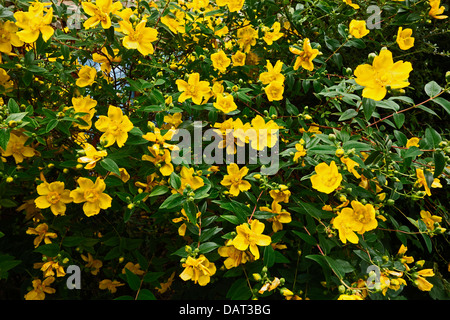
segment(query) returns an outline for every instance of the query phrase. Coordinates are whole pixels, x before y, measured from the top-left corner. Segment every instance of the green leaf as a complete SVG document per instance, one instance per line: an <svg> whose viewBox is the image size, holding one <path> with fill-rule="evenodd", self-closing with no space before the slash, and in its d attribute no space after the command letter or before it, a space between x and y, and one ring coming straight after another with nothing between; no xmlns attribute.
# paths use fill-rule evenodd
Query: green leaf
<svg viewBox="0 0 450 320"><path fill-rule="evenodd" d="M441 97L437 97L432 100L432 101L438 104L443 107L445 111L449 114L450 114L450 102L447 100Z"/></svg>
<svg viewBox="0 0 450 320"><path fill-rule="evenodd" d="M17 102L12 98L8 100L8 110L10 114L17 113L21 112L20 111L19 104L18 106Z"/></svg>
<svg viewBox="0 0 450 320"><path fill-rule="evenodd" d="M52 130L58 125L59 121L55 119L51 119L47 124L45 132L46 133L50 132Z"/></svg>
<svg viewBox="0 0 450 320"><path fill-rule="evenodd" d="M141 280L138 276L129 270L130 269L125 268L127 282L129 286L131 289L136 291L137 290L140 288Z"/></svg>
<svg viewBox="0 0 450 320"><path fill-rule="evenodd" d="M164 194L168 192L169 190L170 189L166 186L160 185L154 187L149 195L149 197L159 196Z"/></svg>
<svg viewBox="0 0 450 320"><path fill-rule="evenodd" d="M150 290L146 289L141 289L137 298L137 300L156 300L156 297L154 295Z"/></svg>
<svg viewBox="0 0 450 320"><path fill-rule="evenodd" d="M317 243L316 239L310 235L294 230L292 230L292 232L302 239L302 240L311 245L316 245Z"/></svg>
<svg viewBox="0 0 450 320"><path fill-rule="evenodd" d="M353 118L358 115L358 111L357 111L354 109L349 109L342 113L342 114L338 120L339 121L345 121L350 119Z"/></svg>
<svg viewBox="0 0 450 320"><path fill-rule="evenodd" d="M181 194L177 193L173 194L170 195L170 196L166 198L164 202L161 204L160 209L172 209L178 206L182 205L185 200L185 199Z"/></svg>
<svg viewBox="0 0 450 320"><path fill-rule="evenodd" d="M264 265L269 268L273 266L275 262L275 252L272 246L270 245L269 245L264 248L263 257Z"/></svg>
<svg viewBox="0 0 450 320"><path fill-rule="evenodd" d="M232 300L247 300L252 296L252 292L251 292L249 287L248 286L247 281L245 278L241 278L237 280L231 285L231 286L226 295L226 298Z"/></svg>
<svg viewBox="0 0 450 320"><path fill-rule="evenodd" d="M214 242L207 242L200 244L200 245L198 249L200 254L205 254L210 252L213 251L219 247L220 247L220 245Z"/></svg>
<svg viewBox="0 0 450 320"><path fill-rule="evenodd" d="M197 215L198 211L196 206L194 202L192 201L188 201L183 204L183 207L185 211L189 221L190 222L195 225L197 222Z"/></svg>
<svg viewBox="0 0 450 320"><path fill-rule="evenodd" d="M6 150L8 142L9 142L10 136L10 129L8 128L1 128L0 131L0 148L3 148L1 149Z"/></svg>
<svg viewBox="0 0 450 320"><path fill-rule="evenodd" d="M427 95L431 98L437 95L441 92L442 88L434 81L430 81L425 85L424 89Z"/></svg>
<svg viewBox="0 0 450 320"><path fill-rule="evenodd" d="M405 119L405 115L402 113L396 113L393 115L393 119L398 129L399 129L403 126Z"/></svg>
<svg viewBox="0 0 450 320"><path fill-rule="evenodd" d="M443 156L442 152L436 152L438 151L434 152L434 156L433 156L435 164L435 168L434 172L433 177L436 178L442 173L445 167L446 163L444 155Z"/></svg>
<svg viewBox="0 0 450 320"><path fill-rule="evenodd" d="M110 158L106 158L101 161L100 160L100 165L105 169L120 176L120 171L118 166L115 161Z"/></svg>
<svg viewBox="0 0 450 320"><path fill-rule="evenodd" d="M363 110L366 121L368 121L371 117L376 108L376 105L375 100L366 98L363 98L362 101Z"/></svg>

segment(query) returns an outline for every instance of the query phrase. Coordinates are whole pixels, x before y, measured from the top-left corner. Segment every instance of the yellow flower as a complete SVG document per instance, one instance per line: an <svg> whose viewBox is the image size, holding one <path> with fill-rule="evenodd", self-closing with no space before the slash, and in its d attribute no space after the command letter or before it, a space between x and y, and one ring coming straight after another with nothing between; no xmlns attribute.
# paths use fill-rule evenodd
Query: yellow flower
<svg viewBox="0 0 450 320"><path fill-rule="evenodd" d="M97 150L95 147L88 143L84 143L83 146L84 151L85 155L76 160L80 163L88 163L85 167L85 169L89 170L93 169L96 165L97 162L101 160L108 155L106 150Z"/></svg>
<svg viewBox="0 0 450 320"><path fill-rule="evenodd" d="M363 97L379 101L383 99L386 95L388 86L394 89L398 89L406 87L409 85L408 79L409 73L413 70L410 62L397 61L396 63L393 62L392 53L388 50L381 50L380 54L374 58L372 65L366 64L358 66L354 71L356 83L364 87L362 94Z"/></svg>
<svg viewBox="0 0 450 320"><path fill-rule="evenodd" d="M170 151L167 149L160 149L158 144L157 144L152 147L148 147L149 152L150 150L151 155L144 155L142 156L142 160L151 162L156 166L158 167L162 175L166 176L170 176L171 174L174 170L173 166L171 162L171 158Z"/></svg>
<svg viewBox="0 0 450 320"><path fill-rule="evenodd" d="M72 199L70 196L70 190L63 188L65 187L64 182L57 181L50 183L45 181L37 186L37 192L40 196L34 200L37 208L43 209L50 208L52 212L55 216L60 215L65 215L66 208L66 204L71 203Z"/></svg>
<svg viewBox="0 0 450 320"><path fill-rule="evenodd" d="M221 257L225 257L224 265L226 269L230 269L246 263L252 260L252 256L250 253L236 249L232 244L232 241L227 241L226 245L218 248L218 253Z"/></svg>
<svg viewBox="0 0 450 320"><path fill-rule="evenodd" d="M264 89L265 92L269 101L279 101L283 99L284 86L282 82L277 81L273 81L267 86Z"/></svg>
<svg viewBox="0 0 450 320"><path fill-rule="evenodd" d="M186 269L180 274L180 278L185 281L192 280L196 285L197 283L201 286L207 285L210 281L210 277L216 273L216 268L215 264L209 261L204 255L200 255L197 259L190 256L185 260L187 261L181 265Z"/></svg>
<svg viewBox="0 0 450 320"><path fill-rule="evenodd" d="M167 130L163 135L162 132L159 128L154 128L154 132L149 132L141 137L145 139L156 144L159 144L160 147L165 148L172 150L176 148L176 146L172 144L165 142L171 140L175 132L175 130L171 129Z"/></svg>
<svg viewBox="0 0 450 320"><path fill-rule="evenodd" d="M366 27L366 21L364 20L352 20L350 23L349 28L349 32L353 37L358 38L358 39L363 37L369 33L369 31Z"/></svg>
<svg viewBox="0 0 450 320"><path fill-rule="evenodd" d="M291 196L291 192L288 190L278 190L274 189L270 191L269 194L275 202L281 202L288 203L289 201L289 197Z"/></svg>
<svg viewBox="0 0 450 320"><path fill-rule="evenodd" d="M238 50L235 54L231 56L232 62L233 62L233 66L245 66L246 54Z"/></svg>
<svg viewBox="0 0 450 320"><path fill-rule="evenodd" d="M251 52L250 51L252 46L256 44L256 39L258 39L258 31L254 29L251 25L246 25L246 26L239 28L237 32L237 36L238 38L237 42L241 50L245 53Z"/></svg>
<svg viewBox="0 0 450 320"><path fill-rule="evenodd" d="M106 289L110 291L110 293L114 293L117 292L117 287L125 285L116 280L113 281L109 279L105 279L99 282L99 289L104 290Z"/></svg>
<svg viewBox="0 0 450 320"><path fill-rule="evenodd" d="M419 147L420 138L416 137L411 137L413 138L408 139L406 146L406 148L409 148L413 146L418 147Z"/></svg>
<svg viewBox="0 0 450 320"><path fill-rule="evenodd" d="M91 271L90 271L92 275L97 275L99 271L99 270L103 265L102 261L98 260L99 259L94 259L92 255L88 251L88 256L86 257L85 255L81 255L81 258L88 263L84 266L87 268L91 269Z"/></svg>
<svg viewBox="0 0 450 320"><path fill-rule="evenodd" d="M251 222L250 226L246 223L240 225L236 227L237 236L232 240L232 245L239 250L244 251L249 248L256 260L258 260L260 256L258 246L266 246L270 245L271 241L271 237L266 235L262 234L265 228L265 224L255 219Z"/></svg>
<svg viewBox="0 0 450 320"><path fill-rule="evenodd" d="M359 166L359 164L355 161L347 157L340 157L341 161L346 165L348 171L352 173L357 179L361 178L361 175L357 172L358 171L354 168Z"/></svg>
<svg viewBox="0 0 450 320"><path fill-rule="evenodd" d="M260 207L261 212L262 211L269 212L277 215L273 217L268 219L267 221L272 222L272 228L273 232L277 232L283 229L283 223L289 223L292 221L290 212L285 211L279 203L275 201L273 201L271 207L272 208L266 207Z"/></svg>
<svg viewBox="0 0 450 320"><path fill-rule="evenodd" d="M94 27L100 23L104 29L109 29L111 26L111 22L110 13L114 13L119 10L122 9L122 5L120 1L116 1L113 5L112 0L96 0L95 4L91 2L82 2L83 8L86 14L90 16L90 18L86 20L83 24L86 30Z"/></svg>
<svg viewBox="0 0 450 320"><path fill-rule="evenodd" d="M354 9L358 9L361 7L358 5L353 3L352 0L343 0L343 2L350 6Z"/></svg>
<svg viewBox="0 0 450 320"><path fill-rule="evenodd" d="M227 5L228 8L230 12L236 12L241 10L243 6L245 0L216 0L216 4L219 6L223 6Z"/></svg>
<svg viewBox="0 0 450 320"><path fill-rule="evenodd" d="M414 42L415 38L411 37L412 33L412 29L408 28L404 29L404 31L402 27L399 27L397 34L396 41L399 46L401 50L407 50L414 46Z"/></svg>
<svg viewBox="0 0 450 320"><path fill-rule="evenodd" d="M231 61L231 59L227 57L225 53L221 49L221 51L211 54L211 60L213 63L213 67L223 73L226 72L227 67L230 65Z"/></svg>
<svg viewBox="0 0 450 320"><path fill-rule="evenodd" d="M172 115L165 115L164 118L164 122L168 125L163 125L162 129L172 129L176 128L183 122L182 119L182 113L178 112L179 113L175 113Z"/></svg>
<svg viewBox="0 0 450 320"><path fill-rule="evenodd" d="M146 272L142 270L139 264L140 263L134 264L132 262L128 262L124 267L122 270L123 275L124 274L126 273L125 269L127 269L133 273L137 275L142 275Z"/></svg>
<svg viewBox="0 0 450 320"><path fill-rule="evenodd" d="M170 17L167 13L167 15L163 16L160 21L170 29L174 34L178 34L179 33L184 34L185 32L185 23L184 19L174 18Z"/></svg>
<svg viewBox="0 0 450 320"><path fill-rule="evenodd" d="M432 284L424 278L420 276L418 276L414 283L419 289L419 290L424 291L429 291L433 288L433 284Z"/></svg>
<svg viewBox="0 0 450 320"><path fill-rule="evenodd" d="M64 277L66 274L64 270L63 266L60 265L59 262L54 261L50 260L43 264L40 270L43 271L43 276L45 277L54 276L56 270L56 276L59 277Z"/></svg>
<svg viewBox="0 0 450 320"><path fill-rule="evenodd" d="M99 213L101 209L106 209L111 207L112 198L104 192L106 185L102 178L97 177L95 183L91 180L87 178L81 177L77 179L78 187L70 192L70 195L73 199L73 203L84 203L83 210L86 216L90 217Z"/></svg>
<svg viewBox="0 0 450 320"><path fill-rule="evenodd" d="M19 11L13 14L16 21L16 25L24 30L22 30L16 33L20 40L26 43L33 43L38 39L40 32L44 41L48 41L50 39L54 32L53 28L50 25L52 21L53 17L53 8L48 9L48 10L44 8L45 4L36 1L31 4L27 12ZM48 11L47 12L44 17L44 11Z"/></svg>
<svg viewBox="0 0 450 320"><path fill-rule="evenodd" d="M125 183L129 181L130 177L130 176L126 169L124 168L119 168L119 171L120 175L116 174L117 173L113 173L111 174L119 178Z"/></svg>
<svg viewBox="0 0 450 320"><path fill-rule="evenodd" d="M244 166L240 170L237 164L231 163L227 168L228 175L225 175L222 181L221 180L221 185L228 187L231 195L234 196L238 196L241 191L245 191L250 190L251 186L249 182L242 179L248 174L248 168Z"/></svg>
<svg viewBox="0 0 450 320"><path fill-rule="evenodd" d="M74 123L74 126L79 128L83 130L89 130L92 124L92 119L96 111L95 106L96 108L97 102L97 101L88 96L84 97L76 97L72 98L72 102L74 111L76 113L87 113L79 118L81 119L87 123L86 125L82 125L80 124Z"/></svg>
<svg viewBox="0 0 450 320"><path fill-rule="evenodd" d="M95 53L92 55L93 61L101 64L101 70L107 75L109 75L111 71L111 63L119 63L123 60L122 59L121 57L116 55L120 52L119 51L118 49L113 49L114 57L111 56L108 52L105 46L101 50L101 54L99 53Z"/></svg>
<svg viewBox="0 0 450 320"><path fill-rule="evenodd" d="M268 46L272 45L274 41L276 41L281 38L284 34L280 32L281 27L279 22L276 22L272 25L271 29L274 31L266 31L264 36L263 39L266 43Z"/></svg>
<svg viewBox="0 0 450 320"><path fill-rule="evenodd" d="M216 101L213 105L215 108L221 111L226 114L233 111L237 109L237 106L232 95L231 94L227 94L225 95L221 94L217 96Z"/></svg>
<svg viewBox="0 0 450 320"><path fill-rule="evenodd" d="M13 88L13 82L14 81L10 80L10 77L6 71L2 68L0 68L0 90L3 86L3 91L6 92L8 92L12 90ZM1 90L0 93L2 92ZM1 57L1 53L0 55Z"/></svg>
<svg viewBox="0 0 450 320"><path fill-rule="evenodd" d="M28 234L37 236L34 240L34 247L38 247L43 240L45 244L50 244L51 242L52 237L53 239L57 237L57 234L52 232L48 232L48 225L45 223L41 223L43 224L39 224L36 228L31 228L31 227L25 232Z"/></svg>
<svg viewBox="0 0 450 320"><path fill-rule="evenodd" d="M181 192L185 189L188 184L192 190L196 190L201 187L204 186L204 182L202 178L196 175L194 177L194 172L195 172L194 168L188 168L184 166L181 168L180 175L181 185L180 190Z"/></svg>
<svg viewBox="0 0 450 320"><path fill-rule="evenodd" d="M20 47L24 44L22 40L21 41L17 34L18 28L14 22L10 21L3 21L5 22L0 22L0 34L2 35L0 38L0 52L2 52L9 55L12 51L12 46L19 47Z"/></svg>
<svg viewBox="0 0 450 320"><path fill-rule="evenodd" d="M6 157L13 156L16 164L22 163L25 157L29 158L34 156L36 152L33 148L25 145L28 139L28 137L19 131L10 131L10 138L7 145L6 150L0 149L2 157Z"/></svg>
<svg viewBox="0 0 450 320"><path fill-rule="evenodd" d="M267 62L266 66L267 70L266 72L262 72L259 76L259 80L264 84L269 84L272 82L277 81L283 84L285 80L285 76L281 74L282 66L283 66L283 62L279 60L275 63L275 66L272 65L268 59Z"/></svg>
<svg viewBox="0 0 450 320"><path fill-rule="evenodd" d="M434 215L432 215L429 211L422 210L420 211L420 215L422 218L421 220L424 222L427 227L428 230L433 231L435 228L435 223L439 223L442 221L442 217Z"/></svg>
<svg viewBox="0 0 450 320"><path fill-rule="evenodd" d="M251 128L247 128L251 130L247 130L246 126L239 130L234 129L235 137L243 141L241 134L249 131L248 140L252 148L259 151L263 150L266 147L272 148L276 144L278 140L278 133L280 128L277 123L272 120L268 120L267 124L262 116L258 115L251 121ZM278 82L272 82L273 84Z"/></svg>
<svg viewBox="0 0 450 320"><path fill-rule="evenodd" d="M354 294L350 295L346 294L341 294L338 298L337 300L363 300L363 299L360 295Z"/></svg>
<svg viewBox="0 0 450 320"><path fill-rule="evenodd" d="M172 219L172 222L177 223L182 222L183 222L183 223L179 226L178 231L179 236L184 237L187 227L186 223L184 223L183 221L189 221L189 219L184 209L181 209L181 212L182 216L177 218ZM197 218L199 218L201 216L201 212L197 212L196 217Z"/></svg>
<svg viewBox="0 0 450 320"><path fill-rule="evenodd" d="M209 82L207 81L200 81L200 76L198 72L190 74L187 82L181 79L176 80L176 84L178 88L178 90L182 92L178 98L178 102L182 103L187 99L191 98L193 103L197 105L202 104L204 97L210 93Z"/></svg>
<svg viewBox="0 0 450 320"><path fill-rule="evenodd" d="M339 172L337 167L334 161L332 161L329 166L325 162L317 165L315 169L316 174L310 177L313 188L321 192L329 194L335 190L339 187L342 180L342 176Z"/></svg>
<svg viewBox="0 0 450 320"><path fill-rule="evenodd" d="M95 126L99 131L104 132L102 136L100 137L100 141L106 142L105 147L112 146L116 141L119 148L123 147L123 146L128 138L128 132L134 128L133 124L126 115L124 115L121 109L117 107L110 105L108 109L108 116L100 116L98 120L96 121Z"/></svg>
<svg viewBox="0 0 450 320"><path fill-rule="evenodd" d="M303 50L301 50L291 47L289 48L292 53L298 55L294 64L294 70L298 70L300 66L305 69L309 71L311 71L314 69L313 60L319 53L319 49L312 49L311 45L310 44L310 40L306 37L303 42Z"/></svg>
<svg viewBox="0 0 450 320"><path fill-rule="evenodd" d="M25 300L44 300L45 298L45 294L52 294L56 292L57 291L49 286L55 281L55 277L48 277L42 281L38 279L32 281L33 289L24 296Z"/></svg>
<svg viewBox="0 0 450 320"><path fill-rule="evenodd" d="M152 42L157 41L158 31L155 29L150 27L146 27L146 20L142 20L134 30L131 23L127 21L121 20L119 24L121 28L121 32L125 34L125 36L122 40L123 46L128 49L137 49L141 54L145 56L149 54L154 54L154 49Z"/></svg>
<svg viewBox="0 0 450 320"><path fill-rule="evenodd" d="M431 7L429 11L429 16L430 16L436 19L445 19L449 16L441 14L444 12L445 8L444 6L440 6L440 0L429 0L429 3Z"/></svg>
<svg viewBox="0 0 450 320"><path fill-rule="evenodd" d="M76 85L80 87L85 87L93 84L95 80L97 74L97 70L93 67L87 66L82 66L78 72L78 77L79 77L76 82Z"/></svg>
<svg viewBox="0 0 450 320"><path fill-rule="evenodd" d="M419 168L416 168L416 174L417 180L415 184L416 185L420 187L424 187L425 189L426 194L429 196L431 196L431 191L426 180L423 170Z"/></svg>
<svg viewBox="0 0 450 320"><path fill-rule="evenodd" d="M296 151L293 159L294 163L298 163L299 158L302 157L306 156L306 152L307 153L304 147L304 144L300 142L295 145Z"/></svg>

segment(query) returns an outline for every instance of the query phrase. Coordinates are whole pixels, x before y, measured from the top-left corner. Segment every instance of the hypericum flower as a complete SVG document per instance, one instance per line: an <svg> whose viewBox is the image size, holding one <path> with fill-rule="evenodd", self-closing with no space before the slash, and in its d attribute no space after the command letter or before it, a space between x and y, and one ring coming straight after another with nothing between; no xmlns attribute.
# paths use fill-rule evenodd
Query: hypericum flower
<svg viewBox="0 0 450 320"><path fill-rule="evenodd" d="M45 294L52 294L56 292L57 291L49 286L55 281L55 277L48 277L42 281L38 279L32 281L33 289L24 296L25 300L44 300L45 298Z"/></svg>
<svg viewBox="0 0 450 320"><path fill-rule="evenodd" d="M141 160L152 162L159 170L163 176L170 176L174 170L173 165L171 162L171 155L169 149L160 149L158 143L152 147L148 147L149 152L150 150L151 155L143 155Z"/></svg>
<svg viewBox="0 0 450 320"><path fill-rule="evenodd" d="M177 83L178 90L182 92L177 101L181 103L190 98L191 98L193 103L197 105L202 104L204 97L208 95L210 91L209 85L210 85L208 81L200 81L200 75L201 74L197 73L190 74L187 82L181 79L176 80L176 85Z"/></svg>
<svg viewBox="0 0 450 320"><path fill-rule="evenodd" d="M273 81L268 85L264 88L264 90L266 94L269 101L279 101L283 99L284 86L282 82L277 81Z"/></svg>
<svg viewBox="0 0 450 320"><path fill-rule="evenodd" d="M237 106L232 95L230 94L222 94L217 96L216 100L213 104L214 107L219 110L226 114L231 112L237 109Z"/></svg>
<svg viewBox="0 0 450 320"><path fill-rule="evenodd" d="M201 187L204 186L204 182L202 178L198 175L194 175L195 171L194 168L189 168L184 166L181 168L180 175L181 185L179 191L182 192L186 187L188 185L190 186L191 190L196 190Z"/></svg>
<svg viewBox="0 0 450 320"><path fill-rule="evenodd" d="M219 6L223 6L227 5L229 11L232 12L236 12L241 10L245 1L246 0L217 0L216 3Z"/></svg>
<svg viewBox="0 0 450 320"><path fill-rule="evenodd" d="M182 119L182 113L178 112L171 115L165 115L164 117L164 121L166 124L161 127L164 129L175 129L183 122Z"/></svg>
<svg viewBox="0 0 450 320"><path fill-rule="evenodd" d="M393 62L392 53L387 49L385 50L381 50L380 54L374 58L372 65L366 64L358 66L354 71L356 83L364 87L362 94L363 97L379 101L383 99L386 95L388 86L393 89L398 89L406 87L409 85L408 78L410 73L413 69L411 63L401 61Z"/></svg>
<svg viewBox="0 0 450 320"><path fill-rule="evenodd" d="M101 54L99 53L93 53L92 57L94 62L100 63L101 65L101 70L106 74L104 75L109 75L111 71L111 63L119 63L123 60L122 59L121 57L116 55L119 53L119 49L113 49L114 57L111 56L108 52L105 46L101 50Z"/></svg>
<svg viewBox="0 0 450 320"><path fill-rule="evenodd" d="M181 33L181 34L185 33L185 29L184 12L178 10L177 9L177 14L175 14L175 18L173 18L168 14L162 17L160 21L165 25L175 34ZM178 13L181 13L181 15L179 14Z"/></svg>
<svg viewBox="0 0 450 320"><path fill-rule="evenodd" d="M354 168L359 166L359 164L355 161L347 157L341 157L340 159L346 166L348 171L352 173L358 180L361 176L357 171L357 170Z"/></svg>
<svg viewBox="0 0 450 320"><path fill-rule="evenodd" d="M353 243L358 243L359 240L355 232L361 234L374 229L379 225L375 217L375 211L374 207L370 204L364 205L358 201L353 200L351 203L352 208L343 208L333 220L333 225L339 232L339 237L341 241L345 244L347 240Z"/></svg>
<svg viewBox="0 0 450 320"><path fill-rule="evenodd" d="M363 300L363 299L360 295L356 294L350 294L352 295L346 294L342 294L336 299L339 300Z"/></svg>
<svg viewBox="0 0 450 320"><path fill-rule="evenodd" d="M1 156L6 157L13 156L16 164L22 163L25 157L29 158L34 156L36 153L35 149L29 146L24 146L28 139L28 137L21 132L16 130L10 132L10 138L7 145L6 150L4 150L0 147Z"/></svg>
<svg viewBox="0 0 450 320"><path fill-rule="evenodd" d="M142 270L141 271L141 266L138 264L140 263L134 264L132 262L128 262L124 267L122 270L122 273L125 274L126 274L125 268L126 269L127 269L133 273L137 275L142 275L146 272Z"/></svg>
<svg viewBox="0 0 450 320"><path fill-rule="evenodd" d="M84 65L86 66L82 66L78 72L78 77L79 77L76 82L76 85L80 87L85 87L93 84L96 78L97 74L97 70L93 67L88 66Z"/></svg>
<svg viewBox="0 0 450 320"><path fill-rule="evenodd" d="M94 259L92 255L88 252L87 258L85 255L81 254L81 258L87 263L85 266L86 268L91 269L90 271L92 275L97 275L99 271L99 270L103 265L102 261L98 260L99 259Z"/></svg>
<svg viewBox="0 0 450 320"><path fill-rule="evenodd" d="M420 138L416 137L413 137L407 140L406 148L409 148L413 146L418 147L419 147Z"/></svg>
<svg viewBox="0 0 450 320"><path fill-rule="evenodd" d="M97 106L97 101L88 96L84 97L73 97L72 102L73 108L75 113L87 113L79 118L86 122L86 125L79 124L74 122L74 126L79 128L83 130L87 130L91 128L92 123L92 119L96 111L95 107Z"/></svg>
<svg viewBox="0 0 450 320"><path fill-rule="evenodd" d="M225 175L222 181L221 180L221 185L226 186L229 190L230 194L233 196L238 196L240 192L246 191L250 189L251 187L250 183L244 179L248 172L248 168L244 166L240 170L236 163L231 163L227 168L228 175Z"/></svg>
<svg viewBox="0 0 450 320"><path fill-rule="evenodd" d="M173 218L172 221L174 223L178 223L183 222L178 228L178 232L179 236L184 237L186 232L187 226L185 222L184 224L184 221L188 222L189 220L189 219L184 209L181 209L181 216L176 218ZM196 213L196 218L198 218L201 216L201 212L200 211Z"/></svg>
<svg viewBox="0 0 450 320"><path fill-rule="evenodd" d="M319 49L312 49L309 38L305 38L303 42L303 50L299 50L299 49L291 47L289 48L292 53L298 55L294 64L294 70L298 70L300 66L305 69L309 71L311 71L314 69L313 60L319 53Z"/></svg>
<svg viewBox="0 0 450 320"><path fill-rule="evenodd" d="M271 237L267 235L262 234L265 228L265 224L256 219L251 221L250 226L246 223L240 225L236 227L236 231L237 235L232 241L232 245L239 250L244 251L249 248L256 260L258 260L260 256L258 246L267 246L271 244Z"/></svg>
<svg viewBox="0 0 450 320"><path fill-rule="evenodd" d="M37 236L34 240L34 247L38 247L43 240L45 244L49 244L52 243L51 240L57 237L57 234L52 232L48 232L48 225L45 223L41 223L43 224L39 224L36 228L31 228L31 227L27 229L26 233L31 235L35 235Z"/></svg>
<svg viewBox="0 0 450 320"><path fill-rule="evenodd" d="M251 25L247 25L243 27L238 29L237 34L238 39L237 42L240 47L240 51L241 50L245 53L251 52L250 51L252 46L256 44L256 39L258 39L258 31L254 29Z"/></svg>
<svg viewBox="0 0 450 320"><path fill-rule="evenodd" d="M318 164L315 168L315 172L317 173L310 178L313 188L321 192L329 194L335 190L339 187L342 180L342 176L339 172L337 167L334 161L332 161L329 166L325 162Z"/></svg>
<svg viewBox="0 0 450 320"><path fill-rule="evenodd" d="M306 156L306 152L307 153L304 147L304 142L302 138L301 141L295 145L296 151L293 158L294 163L298 163L299 158L302 157Z"/></svg>
<svg viewBox="0 0 450 320"><path fill-rule="evenodd" d="M232 62L233 62L233 66L245 66L246 54L238 50L235 54L231 56Z"/></svg>
<svg viewBox="0 0 450 320"><path fill-rule="evenodd" d="M442 221L442 217L434 215L433 216L430 212L425 210L421 210L420 213L421 219L425 224L428 230L433 231L435 228L435 223L439 223Z"/></svg>
<svg viewBox="0 0 450 320"><path fill-rule="evenodd" d="M157 41L158 31L155 29L150 27L146 27L146 20L142 20L134 29L131 23L127 21L123 20L118 22L121 28L121 32L126 35L122 40L124 47L128 49L137 49L141 54L145 56L149 54L154 54L154 49L152 42Z"/></svg>
<svg viewBox="0 0 450 320"><path fill-rule="evenodd" d="M192 280L196 285L197 283L201 286L207 285L210 281L210 277L216 273L216 268L215 264L211 262L202 254L198 258L194 258L190 256L185 260L187 261L181 265L186 269L180 274L180 278L185 281Z"/></svg>
<svg viewBox="0 0 450 320"><path fill-rule="evenodd" d="M84 168L88 170L89 170L93 169L96 165L97 162L101 160L108 155L106 150L97 150L95 147L88 143L84 143L83 148L85 155L76 160L80 163L87 163L87 164Z"/></svg>
<svg viewBox="0 0 450 320"><path fill-rule="evenodd" d="M266 72L262 72L259 76L259 80L264 84L269 84L272 82L277 81L281 83L284 83L285 79L285 75L281 74L283 63L283 62L279 60L275 63L274 67L268 59L267 62L266 66L267 70Z"/></svg>
<svg viewBox="0 0 450 320"><path fill-rule="evenodd" d="M12 51L13 46L17 47L21 47L24 43L18 36L17 34L18 28L14 22L10 21L3 21L5 22L0 22L0 34L2 35L0 38L0 52L2 52L9 55Z"/></svg>
<svg viewBox="0 0 450 320"><path fill-rule="evenodd" d="M173 144L168 143L165 141L170 141L175 133L176 131L172 129L167 130L163 135L162 131L160 129L155 127L153 132L149 132L141 137L155 144L159 144L160 148L165 148L171 150L175 149L177 147Z"/></svg>
<svg viewBox="0 0 450 320"><path fill-rule="evenodd" d="M355 4L351 1L353 0L343 0L343 2L350 6L354 9L358 9L361 7L357 4Z"/></svg>
<svg viewBox="0 0 450 320"><path fill-rule="evenodd" d="M433 284L427 281L424 277L432 277L435 275L432 269L423 269L419 271L417 271L417 277L415 281L414 279L414 284L422 291L429 291L433 288Z"/></svg>
<svg viewBox="0 0 450 320"><path fill-rule="evenodd" d="M112 145L116 142L119 148L123 147L123 146L128 138L128 132L134 128L133 123L129 120L128 116L124 115L121 108L110 105L108 109L108 116L100 116L98 120L96 121L95 126L99 131L104 132L102 136L100 137L100 141L105 142L104 147L107 147Z"/></svg>
<svg viewBox="0 0 450 320"><path fill-rule="evenodd" d="M111 207L112 198L107 194L102 192L106 189L106 184L102 178L97 177L95 183L88 178L81 177L77 179L78 187L70 192L70 195L73 199L73 203L84 203L83 210L86 216L90 217L99 213L101 209L106 209Z"/></svg>
<svg viewBox="0 0 450 320"><path fill-rule="evenodd" d="M404 29L400 26L398 29L396 40L397 43L402 50L407 50L414 46L414 41L415 39L411 36L412 34L412 29L408 28Z"/></svg>
<svg viewBox="0 0 450 320"><path fill-rule="evenodd" d="M274 189L269 192L269 194L272 198L274 202L281 202L288 203L289 201L289 197L291 196L291 192L287 189L284 189L284 187L282 185L280 189Z"/></svg>
<svg viewBox="0 0 450 320"><path fill-rule="evenodd" d="M272 228L273 232L277 232L283 229L283 225L281 225L285 223L289 223L292 221L291 214L283 209L281 205L277 202L273 201L271 205L271 208L263 206L264 207L260 207L260 210L263 211L271 213L276 214L276 216L272 217L267 220L268 222L272 222Z"/></svg>
<svg viewBox="0 0 450 320"><path fill-rule="evenodd" d="M94 27L100 23L104 29L109 29L111 26L111 22L110 13L114 13L121 9L122 9L122 3L119 1L113 3L112 0L96 0L95 4L91 2L82 2L83 8L86 14L90 16L90 18L86 20L83 24L86 30Z"/></svg>
<svg viewBox="0 0 450 320"><path fill-rule="evenodd" d="M271 31L267 30L263 38L267 45L272 45L274 41L276 41L282 37L285 34L280 32L281 26L279 22L277 21L272 25L271 29L274 31Z"/></svg>
<svg viewBox="0 0 450 320"><path fill-rule="evenodd" d="M369 33L369 31L366 27L366 21L364 20L351 20L349 27L349 32L353 37L358 38L358 39L363 37Z"/></svg>
<svg viewBox="0 0 450 320"><path fill-rule="evenodd" d="M278 124L272 120L268 120L267 124L262 116L258 115L251 121L251 129L243 126L241 131L240 128L235 129L234 133L236 138L242 141L245 141L242 136L243 134L248 135L248 141L253 149L260 151L267 147L270 148L274 147L278 140L278 135L279 131L282 127L278 126Z"/></svg>
<svg viewBox="0 0 450 320"><path fill-rule="evenodd" d="M449 17L446 15L442 15L443 11L444 13L445 8L444 6L440 6L440 0L429 0L429 3L431 7L429 11L429 16L430 16L436 19L445 19Z"/></svg>
<svg viewBox="0 0 450 320"><path fill-rule="evenodd" d="M116 280L105 279L99 282L99 289L103 290L107 289L110 293L114 293L117 292L117 287L123 286L125 284L120 282Z"/></svg>
<svg viewBox="0 0 450 320"><path fill-rule="evenodd" d="M0 89L4 88L3 89L4 92L8 92L12 90L14 85L13 82L7 72L2 68L0 68ZM2 92L1 90L0 92Z"/></svg>
<svg viewBox="0 0 450 320"><path fill-rule="evenodd" d="M417 180L415 183L416 186L420 187L424 187L425 191L428 196L431 196L431 192L430 187L427 182L424 174L423 169L417 168L416 169L416 174Z"/></svg>
<svg viewBox="0 0 450 320"><path fill-rule="evenodd" d="M13 14L16 21L16 25L17 27L24 29L16 33L20 40L26 43L33 43L38 39L40 32L42 35L42 37L45 42L49 40L54 33L54 29L50 25L52 21L53 17L53 8L47 9L43 8L46 6L42 3L36 1L31 4L27 12L19 11ZM44 11L47 11L45 15L44 17Z"/></svg>
<svg viewBox="0 0 450 320"><path fill-rule="evenodd" d="M57 181L50 183L45 181L37 186L37 192L40 196L34 200L37 208L43 209L50 208L52 212L55 216L60 215L65 215L66 208L66 204L71 203L72 199L70 196L70 190L63 188L65 187L64 182Z"/></svg>
<svg viewBox="0 0 450 320"><path fill-rule="evenodd" d="M227 57L225 53L221 49L221 51L211 54L211 57L210 57L213 64L213 67L223 73L225 73L227 68L230 64L231 63L231 59Z"/></svg>
<svg viewBox="0 0 450 320"><path fill-rule="evenodd" d="M228 240L226 243L226 245L218 248L218 253L221 257L225 257L224 265L226 269L230 269L238 266L252 260L254 258L253 257L249 252L243 251L237 249L232 245L232 241Z"/></svg>
<svg viewBox="0 0 450 320"><path fill-rule="evenodd" d="M50 276L54 276L56 270L56 277L64 277L66 274L63 267L56 261L51 260L46 262L42 265L42 266L40 270L43 271L43 275L45 278Z"/></svg>

